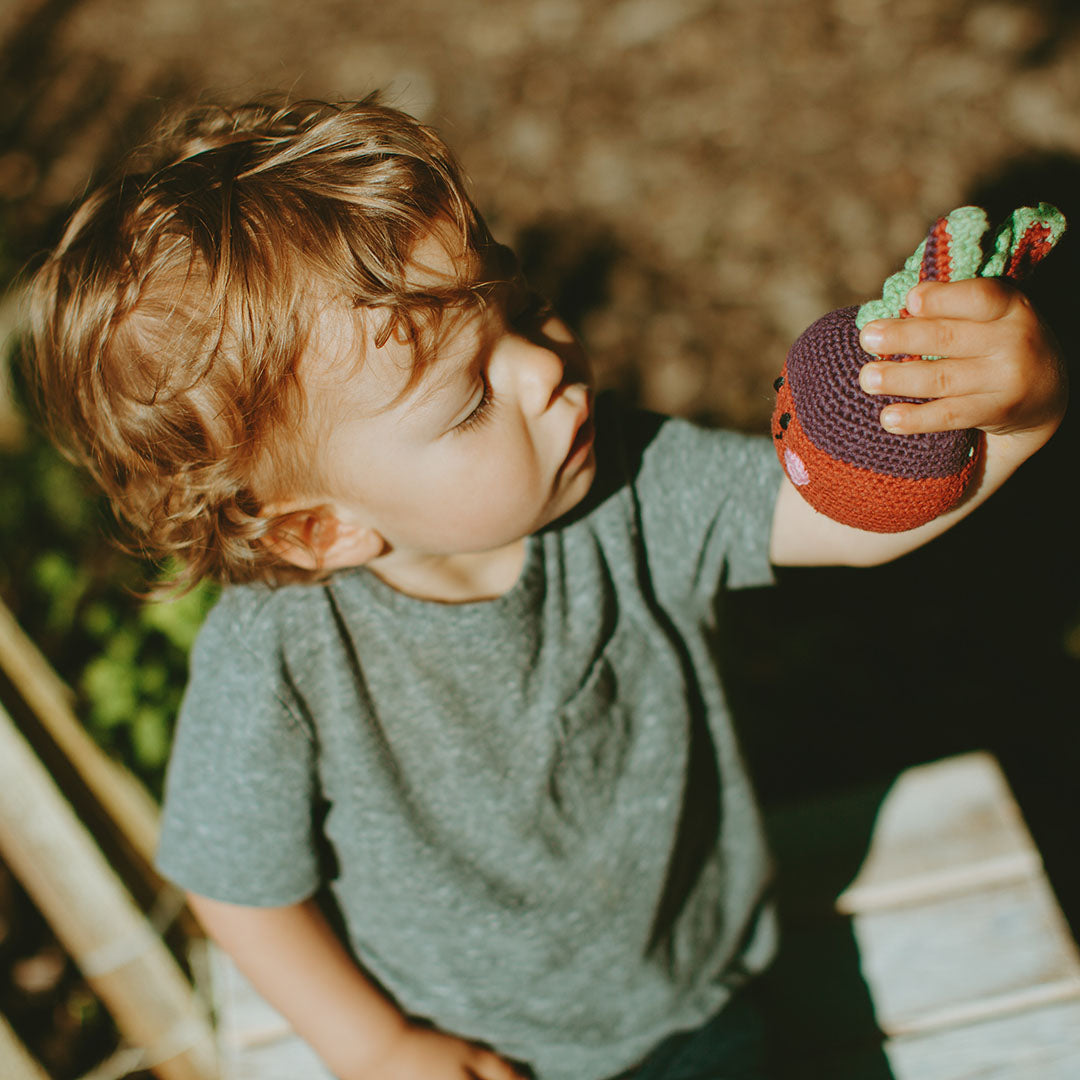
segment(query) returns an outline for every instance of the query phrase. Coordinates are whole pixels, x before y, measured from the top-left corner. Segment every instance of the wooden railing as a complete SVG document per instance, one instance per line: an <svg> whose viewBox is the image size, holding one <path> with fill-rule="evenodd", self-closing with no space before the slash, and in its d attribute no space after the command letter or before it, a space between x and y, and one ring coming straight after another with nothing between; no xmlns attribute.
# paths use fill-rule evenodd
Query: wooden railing
<svg viewBox="0 0 1080 1080"><path fill-rule="evenodd" d="M218 1074L215 1040L205 1007L163 939L162 929L134 897L154 896L154 911L170 923L183 906L179 894L156 875L151 864L157 830L157 806L133 776L102 752L83 730L71 708L66 687L0 603L0 668L11 699L0 710L0 856L15 874L89 984L112 1015L125 1042L125 1071L150 1070L162 1080L214 1080ZM38 1080L44 1075L5 1023L0 1026L0 1076ZM63 792L43 760L61 761L72 790ZM126 880L102 851L102 846L123 849Z"/></svg>

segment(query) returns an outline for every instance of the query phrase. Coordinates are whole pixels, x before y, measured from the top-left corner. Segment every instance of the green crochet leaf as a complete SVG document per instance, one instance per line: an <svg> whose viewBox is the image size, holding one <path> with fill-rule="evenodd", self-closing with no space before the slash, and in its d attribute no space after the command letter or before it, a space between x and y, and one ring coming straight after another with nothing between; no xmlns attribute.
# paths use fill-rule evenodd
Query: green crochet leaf
<svg viewBox="0 0 1080 1080"><path fill-rule="evenodd" d="M1048 203L1040 203L1037 208L1023 207L1015 210L1009 219L1001 225L994 239L991 253L980 272L980 276L995 277L1004 275L1022 239L1034 225L1048 230L1046 241L1051 249L1059 241L1066 228L1066 219L1060 210Z"/></svg>
<svg viewBox="0 0 1080 1080"><path fill-rule="evenodd" d="M856 316L856 326L861 330L867 323L876 319L897 318L903 308L908 292L917 283L926 245L925 239L906 261L902 270L889 277L885 283L881 299L867 302L861 306Z"/></svg>
<svg viewBox="0 0 1080 1080"><path fill-rule="evenodd" d="M977 277L1021 276L1036 263L1058 242L1066 227L1064 215L1049 203L1040 203L1036 208L1024 207L1017 209L997 231L989 247L990 255L984 256L983 240L988 228L988 219L983 208L968 206L956 209L935 224L929 235L906 261L902 270L891 276L885 283L881 298L864 303L856 314L856 325L860 329L872 320L900 317L908 292L917 282L933 275L931 265L929 274L923 265L928 245L946 244L950 263L949 280L961 280Z"/></svg>

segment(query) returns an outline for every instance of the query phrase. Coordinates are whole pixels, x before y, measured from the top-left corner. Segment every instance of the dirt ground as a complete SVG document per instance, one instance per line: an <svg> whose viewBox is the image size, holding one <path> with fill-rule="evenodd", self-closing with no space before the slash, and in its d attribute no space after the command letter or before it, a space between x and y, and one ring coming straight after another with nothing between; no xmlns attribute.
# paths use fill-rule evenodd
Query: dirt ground
<svg viewBox="0 0 1080 1080"><path fill-rule="evenodd" d="M761 430L772 406L772 383L791 341L807 323L831 308L869 299L916 245L935 216L974 200L1002 215L1023 202L1054 200L1080 225L1080 7L1072 0L586 0L125 0L0 0L0 284L55 239L72 200L169 110L194 100L242 100L272 89L298 97L354 98L374 91L436 126L457 149L495 233L519 248L536 283L551 294L591 349L601 384L620 386L647 406ZM1063 606L1077 603L1076 570L1052 584ZM78 1063L55 1047L56 1074L77 1075ZM1076 267L1068 239L1058 262ZM1060 311L1076 304L1066 292Z"/></svg>
<svg viewBox="0 0 1080 1080"><path fill-rule="evenodd" d="M0 11L0 182L9 269L53 239L67 203L170 106L200 98L238 100L275 88L297 96L351 98L375 90L438 127L461 154L481 206L502 239L519 244L538 281L554 292L591 347L602 381L619 384L655 407L753 427L769 411L770 383L792 338L819 313L869 297L918 242L933 217L971 199L1007 171L1033 170L1042 184L1031 198L1052 198L1050 178L1080 160L1080 23L1072 0L713 0L346 0L6 0Z"/></svg>

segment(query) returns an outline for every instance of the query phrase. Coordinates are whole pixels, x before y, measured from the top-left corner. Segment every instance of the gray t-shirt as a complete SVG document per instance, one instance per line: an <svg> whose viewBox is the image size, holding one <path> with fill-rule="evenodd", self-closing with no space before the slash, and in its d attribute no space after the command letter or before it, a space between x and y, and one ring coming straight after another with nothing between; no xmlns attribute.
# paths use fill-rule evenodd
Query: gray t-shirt
<svg viewBox="0 0 1080 1080"><path fill-rule="evenodd" d="M770 524L780 473L769 441L622 410L605 401L598 410L598 477L584 505L528 540L524 570L511 591L493 601L448 605L407 598L362 569L339 573L320 585L227 588L199 636L170 766L158 862L163 874L198 894L247 905L286 905L320 893L336 908L356 957L407 1012L531 1065L540 1080L599 1080L631 1066L669 1033L704 1022L772 953L774 933L767 892L768 862L754 799L733 734L719 674L717 625L723 589L767 583Z"/></svg>

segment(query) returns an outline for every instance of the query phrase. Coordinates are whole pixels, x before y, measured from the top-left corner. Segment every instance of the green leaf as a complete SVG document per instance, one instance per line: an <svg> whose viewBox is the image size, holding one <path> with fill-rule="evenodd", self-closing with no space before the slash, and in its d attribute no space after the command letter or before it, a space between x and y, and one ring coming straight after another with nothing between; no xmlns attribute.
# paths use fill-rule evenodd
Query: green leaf
<svg viewBox="0 0 1080 1080"><path fill-rule="evenodd" d="M139 620L145 626L162 632L170 642L185 653L189 651L211 605L216 597L217 589L204 582L191 591L175 599L145 605L140 611Z"/></svg>
<svg viewBox="0 0 1080 1080"><path fill-rule="evenodd" d="M130 723L137 707L136 680L135 670L131 665L108 655L101 655L91 660L84 670L80 684L89 704L91 725L105 732L118 726Z"/></svg>
<svg viewBox="0 0 1080 1080"><path fill-rule="evenodd" d="M163 710L146 706L137 709L131 731L132 744L138 763L147 769L160 768L166 761L170 750L171 734L169 722Z"/></svg>

